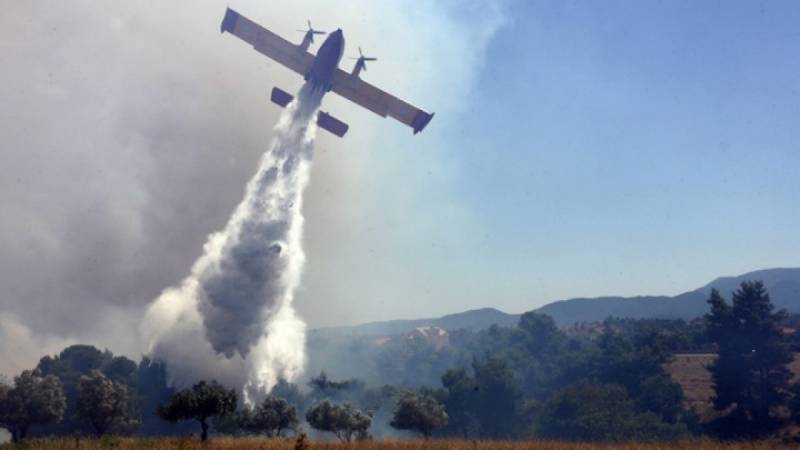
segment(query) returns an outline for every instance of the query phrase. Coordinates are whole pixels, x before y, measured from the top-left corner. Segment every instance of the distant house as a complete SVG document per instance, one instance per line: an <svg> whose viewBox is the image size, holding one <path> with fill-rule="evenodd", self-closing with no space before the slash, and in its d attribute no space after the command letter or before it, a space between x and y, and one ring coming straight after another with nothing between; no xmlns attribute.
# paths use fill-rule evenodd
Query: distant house
<svg viewBox="0 0 800 450"><path fill-rule="evenodd" d="M437 326L423 326L421 327L416 327L412 332L407 335L407 339L419 339L424 341L433 346L437 351L449 345L449 335L447 331Z"/></svg>

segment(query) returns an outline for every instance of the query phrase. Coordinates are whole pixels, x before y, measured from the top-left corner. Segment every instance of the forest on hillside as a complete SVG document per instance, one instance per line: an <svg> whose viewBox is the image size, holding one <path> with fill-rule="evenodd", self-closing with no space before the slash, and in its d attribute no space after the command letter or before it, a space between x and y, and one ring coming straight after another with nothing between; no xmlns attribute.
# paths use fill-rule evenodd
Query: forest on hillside
<svg viewBox="0 0 800 450"><path fill-rule="evenodd" d="M308 436L346 441L391 437L452 438L507 440L544 439L589 442L672 441L706 436L716 439L791 438L792 425L800 422L800 389L787 366L800 346L796 331L800 318L775 310L762 282L743 282L728 300L714 289L708 299L708 313L698 321L607 319L601 323L559 328L551 317L531 312L523 314L516 326L451 332L448 346L438 347L420 339L393 339L378 347L352 348L352 364L362 364L370 379L336 378L323 371L301 383L279 382L267 397L248 407L236 391L211 380L200 380L192 386L170 387L167 363L143 358L139 362L85 345L73 345L0 384L0 426L9 430L16 441L38 436L89 436L122 435L158 436L199 434L202 439L215 435ZM683 389L665 368L676 353L695 351L717 354L708 368L714 386L709 410L690 409Z"/></svg>

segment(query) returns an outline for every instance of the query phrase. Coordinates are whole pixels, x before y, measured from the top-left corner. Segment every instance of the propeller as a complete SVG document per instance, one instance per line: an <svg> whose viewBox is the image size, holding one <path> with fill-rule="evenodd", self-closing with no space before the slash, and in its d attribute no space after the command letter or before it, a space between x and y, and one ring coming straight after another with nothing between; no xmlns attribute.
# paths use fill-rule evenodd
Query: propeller
<svg viewBox="0 0 800 450"><path fill-rule="evenodd" d="M314 35L322 35L326 34L326 32L317 30L314 30L310 21L311 20L307 20L308 27L309 28L305 30L301 29L296 30L299 32L302 32L306 34L306 38L310 40L311 43L314 43Z"/></svg>
<svg viewBox="0 0 800 450"><path fill-rule="evenodd" d="M361 48L359 45L358 49L359 53L360 56L358 58L352 57L349 58L353 60L357 60L356 66L360 66L365 72L367 70L365 62L368 61L377 61L377 58L373 57L368 57L364 56Z"/></svg>

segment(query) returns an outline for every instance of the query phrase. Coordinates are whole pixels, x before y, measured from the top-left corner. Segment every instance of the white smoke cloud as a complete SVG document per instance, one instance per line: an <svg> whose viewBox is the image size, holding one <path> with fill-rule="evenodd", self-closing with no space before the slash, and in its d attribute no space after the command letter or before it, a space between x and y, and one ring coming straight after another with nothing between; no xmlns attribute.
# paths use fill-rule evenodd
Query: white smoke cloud
<svg viewBox="0 0 800 450"><path fill-rule="evenodd" d="M459 287L445 276L421 286L419 272L428 272L422 254L413 265L398 257L446 234L452 242L463 242L468 216L444 216L441 211L462 210L458 198L447 189L448 177L457 172L441 136L466 108L488 42L502 20L502 2L421 1L410 7L407 2L358 0L342 3L318 1L270 2L250 0L99 3L85 0L67 0L56 2L19 2L0 13L0 133L4 140L0 173L0 313L10 313L26 333L11 333L0 354L0 372L11 375L60 349L41 342L89 343L135 359L149 348L136 337L145 311L161 291L187 277L210 231L223 229L269 139L280 109L268 103L269 90L274 84L290 91L299 87L303 80L232 37L219 34L219 25L227 5L295 42L303 36L295 31L309 17L320 29L344 28L349 57L358 45L379 58L364 79L438 115L423 134L412 137L409 130L333 96L326 96L324 108L352 126L346 140L319 134L311 184L305 196L305 245L310 258L293 308L312 326L361 321L402 314L431 314L430 308L457 308L452 303L426 301L430 296ZM162 317L175 317L157 331L167 338L203 320L174 303ZM248 369L237 353L212 365L223 377L244 384ZM195 346L175 350L174 359L201 368L212 348L200 338ZM18 361L13 348L24 348L30 353ZM257 343L250 353L267 351ZM171 290L177 298L183 284Z"/></svg>
<svg viewBox="0 0 800 450"><path fill-rule="evenodd" d="M307 83L281 117L271 149L264 154L256 174L249 182L243 199L222 231L209 235L203 254L193 266L191 274L179 287L166 290L147 311L142 330L152 356L166 361L173 380L180 384L204 378L224 379L227 383L242 386L242 378L235 379L246 368L246 399L268 391L280 377L291 380L301 373L305 362L305 326L292 309L293 294L299 284L305 258L302 246L302 194L308 182L316 126L314 122L324 91ZM192 348L189 358L180 356Z"/></svg>
<svg viewBox="0 0 800 450"><path fill-rule="evenodd" d="M14 317L9 314L0 312L0 355L2 355L2 370L0 374L7 378L6 382L11 381L13 377L22 371L35 366L38 361L39 355L50 353L57 353L67 345L74 343L73 339L33 333L30 328L21 323Z"/></svg>

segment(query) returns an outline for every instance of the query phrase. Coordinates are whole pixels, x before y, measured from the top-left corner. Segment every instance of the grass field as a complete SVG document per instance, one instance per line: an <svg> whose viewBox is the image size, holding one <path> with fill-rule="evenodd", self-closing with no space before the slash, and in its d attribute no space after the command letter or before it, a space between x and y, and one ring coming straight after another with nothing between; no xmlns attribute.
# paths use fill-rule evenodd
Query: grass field
<svg viewBox="0 0 800 450"><path fill-rule="evenodd" d="M716 353L679 353L674 355L664 367L675 382L681 385L685 396L686 406L692 408L703 417L711 412L712 407L713 385L710 372L707 368L716 358ZM793 375L793 382L800 382L800 353L793 353L794 359L788 366Z"/></svg>
<svg viewBox="0 0 800 450"><path fill-rule="evenodd" d="M723 444L708 440L693 440L675 443L637 443L606 445L597 444L536 441L481 441L459 440L410 440L394 441L389 440L343 444L336 442L309 442L306 449L317 449L342 450L346 449L363 450L419 450L423 449L442 450L512 450L535 449L547 450L632 449L654 450L679 449L705 450L710 449L749 450L771 449L781 446L775 442L760 442ZM0 446L2 450L20 448L42 450L56 450L79 449L91 450L110 449L128 450L137 449L169 450L173 449L188 450L230 450L234 449L253 450L290 450L296 448L294 439L271 440L254 438L220 438L212 439L205 445L196 439L182 438L149 439L145 438L109 438L97 440L54 439L32 440L16 445L6 444ZM786 448L796 448L787 444Z"/></svg>

